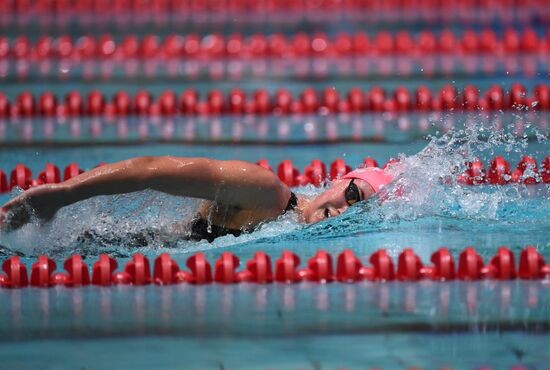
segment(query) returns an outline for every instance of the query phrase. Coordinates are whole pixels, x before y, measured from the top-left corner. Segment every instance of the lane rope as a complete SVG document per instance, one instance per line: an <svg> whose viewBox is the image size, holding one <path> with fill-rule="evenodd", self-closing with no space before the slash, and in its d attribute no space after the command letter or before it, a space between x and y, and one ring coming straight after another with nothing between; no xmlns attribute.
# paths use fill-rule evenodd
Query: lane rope
<svg viewBox="0 0 550 370"><path fill-rule="evenodd" d="M511 167L509 162L502 156L495 156L490 162L487 169L483 162L478 158L471 162L466 163L465 171L457 175L457 181L462 184L473 185L489 184L496 185L501 185L517 183L527 184L550 183L550 154L545 157L540 166L534 157L529 155L524 155L515 168ZM337 158L328 165L318 159L314 159L300 171L290 159L282 160L275 168L278 178L289 186L302 186L310 184L317 186L325 185L326 181L340 178L353 169L343 158ZM25 190L38 185L59 183L85 172L78 163L72 162L61 171L59 167L52 163L46 163L44 169L34 178L30 168L22 163L18 163L12 170L7 173L0 168L0 193L10 191L17 187ZM362 167L380 167L374 158L368 156L363 159ZM260 159L255 163L273 172L275 170L266 159ZM382 169L398 160L392 158L384 164ZM96 167L107 164L102 161Z"/></svg>
<svg viewBox="0 0 550 370"><path fill-rule="evenodd" d="M235 88L226 93L219 89L211 89L202 100L198 91L191 88L184 90L179 96L172 90L164 90L156 99L148 90L140 90L132 97L127 91L119 90L109 101L100 90L93 90L86 94L74 90L67 93L62 101L50 90L38 95L24 90L12 102L4 92L0 91L0 118L74 116L127 116L131 115L148 116L175 115L195 115L246 114L267 115L320 114L374 112L478 111L483 110L491 111L512 110L519 111L532 110L550 110L550 85L541 83L535 86L530 94L522 83L512 83L507 91L500 85L493 85L484 91L473 85L467 85L459 92L453 84L447 84L439 89L431 89L422 85L411 90L401 85L388 92L379 86L373 86L367 92L357 87L343 93L332 87L319 91L312 88L305 88L296 97L289 90L282 88L271 94L267 89L257 89L248 94L243 89Z"/></svg>
<svg viewBox="0 0 550 370"><path fill-rule="evenodd" d="M363 32L349 33L343 32L331 37L324 33L310 33L300 32L288 36L282 33L267 34L258 33L248 36L237 33L226 35L215 33L202 36L198 34L171 34L165 37L149 34L142 37L127 35L120 38L107 34L100 36L85 35L75 39L69 35L63 35L56 37L45 35L40 36L33 41L26 35L11 37L0 36L0 60L5 59L45 60L58 59L81 62L95 59L120 61L142 59L175 59L180 58L206 60L223 58L234 59L282 58L286 60L307 57L326 57L392 55L424 55L428 54L457 55L469 55L482 54L490 57L515 54L550 54L550 33L540 36L535 29L529 27L522 30L508 28L499 36L492 28L479 31L467 29L460 33L449 30L434 32L427 30L416 33L405 31L380 31L374 35Z"/></svg>
<svg viewBox="0 0 550 370"><path fill-rule="evenodd" d="M194 284L277 283L298 283L304 281L320 283L338 282L353 283L364 281L406 281L415 282L423 280L443 281L460 280L479 280L550 279L550 264L545 263L543 256L534 246L528 245L519 253L519 263L515 263L516 255L506 246L499 247L494 255L485 263L479 253L471 245L460 252L457 262L447 247L440 248L431 255L430 264L424 264L412 248L406 248L399 254L396 263L386 249L379 249L369 256L367 265L349 248L337 254L335 264L331 254L321 249L308 259L305 267L300 266L301 258L295 253L285 249L272 265L270 256L262 251L256 251L240 271L240 259L233 253L226 251L212 264L201 251L187 258L185 265L188 269L182 269L174 258L166 252L155 257L152 264L144 254L136 253L123 266L116 259L102 253L90 268L81 255L75 254L66 259L63 264L65 271L56 271L57 263L46 255L38 256L37 260L28 268L18 256L9 257L2 262L2 269L6 274L0 274L0 286L7 288L40 287L44 288L59 285L74 287L90 285L108 286L113 285L132 285L137 286L151 284L165 285L185 283Z"/></svg>

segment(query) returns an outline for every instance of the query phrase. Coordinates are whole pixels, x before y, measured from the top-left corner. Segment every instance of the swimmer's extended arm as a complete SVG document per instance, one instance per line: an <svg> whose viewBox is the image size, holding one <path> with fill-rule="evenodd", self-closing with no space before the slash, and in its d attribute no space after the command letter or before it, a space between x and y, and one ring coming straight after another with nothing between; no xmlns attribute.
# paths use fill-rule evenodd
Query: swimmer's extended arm
<svg viewBox="0 0 550 370"><path fill-rule="evenodd" d="M41 219L51 217L59 208L94 196L127 193L147 189L153 189L175 195L186 196L212 200L225 205L239 208L272 210L274 216L280 214L285 208L290 196L290 189L277 178L275 174L252 163L233 160L223 161L206 158L160 156L158 157L138 157L98 167L59 184L41 186L28 190L4 205L2 209L4 214L22 209L24 205L30 205Z"/></svg>

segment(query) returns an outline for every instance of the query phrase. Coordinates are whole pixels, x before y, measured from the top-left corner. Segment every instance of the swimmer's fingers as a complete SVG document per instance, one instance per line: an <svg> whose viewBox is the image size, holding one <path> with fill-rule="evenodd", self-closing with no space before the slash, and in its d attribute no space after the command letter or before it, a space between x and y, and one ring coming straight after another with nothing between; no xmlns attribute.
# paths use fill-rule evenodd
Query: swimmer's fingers
<svg viewBox="0 0 550 370"><path fill-rule="evenodd" d="M23 203L13 203L15 204L10 204L8 208L3 207L2 212L0 218L0 226L3 231L12 231L17 229L21 227L30 221L31 215L32 213L29 206Z"/></svg>
<svg viewBox="0 0 550 370"><path fill-rule="evenodd" d="M32 216L35 216L42 221L49 221L55 214L59 208L55 198L55 189L51 186L45 185L26 191L8 202L2 207L0 214L0 227L5 231L10 231L21 227L30 221Z"/></svg>

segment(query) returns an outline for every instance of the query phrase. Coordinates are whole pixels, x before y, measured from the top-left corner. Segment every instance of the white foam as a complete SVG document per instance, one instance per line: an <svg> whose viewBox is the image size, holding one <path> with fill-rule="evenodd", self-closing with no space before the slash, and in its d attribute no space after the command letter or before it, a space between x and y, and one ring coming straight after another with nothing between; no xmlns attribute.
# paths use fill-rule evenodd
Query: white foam
<svg viewBox="0 0 550 370"><path fill-rule="evenodd" d="M398 179L383 190L378 197L364 204L358 204L342 215L311 226L299 225L293 212L282 216L278 220L261 225L257 231L237 237L229 236L219 238L212 243L202 242L177 241L171 246L187 250L201 250L262 240L268 242L282 237L293 238L299 237L305 240L388 229L403 221L414 221L422 218L439 217L461 220L476 220L510 222L519 218L519 222L524 222L531 217L546 217L550 212L550 202L548 186L528 187L521 185L495 186L468 186L457 182L457 175L465 170L467 162L479 156L487 166L490 159L499 151L511 155L515 153L529 153L529 143L526 136L518 138L509 128L486 128L482 122L486 121L486 117L479 116L477 120L471 119L465 129L453 129L438 137L429 137L426 147L414 156L399 156L400 161L387 169ZM65 255L75 251L96 254L104 250L129 254L135 250L106 245L82 245L80 237L84 231L92 232L106 239L115 239L130 234L138 234L145 230L152 230L153 234L147 234L148 250L165 250L167 235L162 232L176 222L192 218L200 201L171 196L152 191L91 199L63 208L48 225L40 225L35 221L12 233L0 235L0 243L28 254L44 253ZM312 196L317 194L323 189L307 186L298 188L297 192ZM538 142L547 143L547 132L535 132ZM527 200L532 192L538 192L536 209Z"/></svg>

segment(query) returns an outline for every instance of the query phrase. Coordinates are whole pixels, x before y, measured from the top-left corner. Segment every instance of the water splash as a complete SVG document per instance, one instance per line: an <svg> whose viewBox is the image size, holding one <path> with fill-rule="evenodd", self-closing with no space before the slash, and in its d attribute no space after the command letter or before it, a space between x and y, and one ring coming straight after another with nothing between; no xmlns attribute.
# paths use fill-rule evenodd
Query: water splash
<svg viewBox="0 0 550 370"><path fill-rule="evenodd" d="M487 127L486 121L495 122L494 117L480 117L472 119L463 128L450 130L443 135L428 137L426 147L413 156L400 155L397 162L388 168L398 179L377 196L364 203L355 205L341 216L312 225L300 225L292 212L282 216L277 220L262 225L253 233L235 237L230 235L216 239L213 243L188 241L176 238L168 232L173 223L193 217L199 204L197 200L179 198L151 191L117 196L90 199L62 209L50 224L42 225L34 222L13 233L0 235L0 245L5 245L12 249L0 253L10 254L16 252L32 255L44 253L54 256L65 256L76 252L86 255L96 255L104 251L119 256L127 256L137 251L154 254L168 249L172 252L182 251L186 252L239 245L270 244L299 240L309 244L314 240L336 239L344 236L397 232L412 234L421 229L443 234L451 229L486 232L509 232L515 228L542 230L550 228L547 216L550 212L549 185L468 186L457 182L457 175L466 169L466 163L477 157L487 163L496 154L519 157L519 153L530 153L529 137L534 137L546 149L547 133L525 124L525 128L536 130L535 134L519 136L511 127ZM294 189L300 193L312 196L323 190L310 186Z"/></svg>
<svg viewBox="0 0 550 370"><path fill-rule="evenodd" d="M408 229L410 225L424 219L424 225L430 224L436 232L443 225L469 230L479 230L485 232L509 231L510 227L529 227L539 231L550 227L548 216L550 212L550 188L549 184L531 185L511 184L504 186L492 185L472 186L458 182L458 175L467 169L467 163L479 158L487 165L495 154L503 154L508 158L531 152L527 133L520 137L509 128L485 128L481 115L478 121L471 120L463 129L454 129L440 136L429 136L426 147L413 156L399 155L398 161L388 166L388 170L396 177L395 181L375 197L366 202L353 207L340 218L327 220L317 225L313 225L305 231L306 237L314 239L326 235L339 236L373 232L383 230ZM547 134L527 125L535 132L538 143L546 147ZM546 153L537 153L545 157Z"/></svg>

